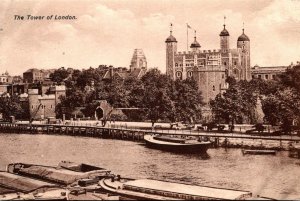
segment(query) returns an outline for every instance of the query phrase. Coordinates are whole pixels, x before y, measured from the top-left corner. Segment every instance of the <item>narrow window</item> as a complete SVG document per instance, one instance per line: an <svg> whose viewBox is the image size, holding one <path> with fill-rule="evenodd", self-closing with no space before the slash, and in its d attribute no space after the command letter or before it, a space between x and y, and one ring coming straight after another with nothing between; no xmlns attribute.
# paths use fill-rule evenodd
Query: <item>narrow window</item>
<svg viewBox="0 0 300 201"><path fill-rule="evenodd" d="M215 91L215 86L213 84L213 91Z"/></svg>

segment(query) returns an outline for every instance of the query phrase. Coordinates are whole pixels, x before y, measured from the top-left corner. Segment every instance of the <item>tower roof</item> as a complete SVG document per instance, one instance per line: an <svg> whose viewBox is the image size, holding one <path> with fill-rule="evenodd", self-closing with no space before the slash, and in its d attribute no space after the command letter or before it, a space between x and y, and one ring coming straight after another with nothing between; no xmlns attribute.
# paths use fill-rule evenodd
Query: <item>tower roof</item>
<svg viewBox="0 0 300 201"><path fill-rule="evenodd" d="M176 38L172 35L172 32L168 38L167 38L165 42L167 43L172 42L177 42Z"/></svg>
<svg viewBox="0 0 300 201"><path fill-rule="evenodd" d="M221 36L229 36L229 33L225 27L226 25L225 24L223 25L224 27L220 34L218 35Z"/></svg>
<svg viewBox="0 0 300 201"><path fill-rule="evenodd" d="M249 37L248 36L244 34L244 28L243 31L242 35L241 35L238 37L238 41L250 41Z"/></svg>
<svg viewBox="0 0 300 201"><path fill-rule="evenodd" d="M194 41L191 45L190 48L199 48L202 46L197 42L196 37L196 29L195 32Z"/></svg>
<svg viewBox="0 0 300 201"><path fill-rule="evenodd" d="M177 42L176 38L172 35L172 26L173 26L171 22L170 27L170 35L166 40L165 42L168 43L173 42Z"/></svg>

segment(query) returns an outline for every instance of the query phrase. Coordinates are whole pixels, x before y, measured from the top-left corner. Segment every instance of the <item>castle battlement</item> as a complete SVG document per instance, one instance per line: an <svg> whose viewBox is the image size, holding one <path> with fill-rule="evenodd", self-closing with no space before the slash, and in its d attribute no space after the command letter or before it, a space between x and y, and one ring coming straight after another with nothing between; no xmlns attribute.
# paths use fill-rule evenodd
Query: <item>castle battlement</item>
<svg viewBox="0 0 300 201"><path fill-rule="evenodd" d="M180 52L175 53L175 55L189 55L193 54L206 53L221 53L221 49L204 50L199 50L199 49L193 52L194 51L187 51L189 52L183 51L184 52L178 51Z"/></svg>
<svg viewBox="0 0 300 201"><path fill-rule="evenodd" d="M66 89L65 85L60 85L58 86L54 86L50 87L50 91L65 91Z"/></svg>
<svg viewBox="0 0 300 201"><path fill-rule="evenodd" d="M28 89L28 95L38 95L38 89Z"/></svg>
<svg viewBox="0 0 300 201"><path fill-rule="evenodd" d="M55 95L53 94L49 94L51 95L40 95L38 96L38 100L54 100L55 99Z"/></svg>

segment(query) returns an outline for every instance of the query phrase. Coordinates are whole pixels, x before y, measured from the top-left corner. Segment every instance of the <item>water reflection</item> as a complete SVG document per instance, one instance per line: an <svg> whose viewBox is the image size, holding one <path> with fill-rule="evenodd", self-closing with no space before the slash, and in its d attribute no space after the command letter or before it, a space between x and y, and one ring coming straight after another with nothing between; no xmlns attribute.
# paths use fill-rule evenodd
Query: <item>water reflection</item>
<svg viewBox="0 0 300 201"><path fill-rule="evenodd" d="M300 176L299 165L299 159L294 159L287 157L287 152L278 152L277 156L247 155L243 156L240 149L209 149L206 154L202 155L198 154L183 154L173 153L147 148L143 144L129 141L102 139L83 137L40 135L0 134L0 169L4 170L8 163L16 162L35 163L56 166L60 160L67 160L82 163L88 163L109 169L113 172L121 175L125 177L136 178L148 178L173 181L226 188L238 189L251 191L255 194L280 199L294 199L300 197L300 185L298 185Z"/></svg>

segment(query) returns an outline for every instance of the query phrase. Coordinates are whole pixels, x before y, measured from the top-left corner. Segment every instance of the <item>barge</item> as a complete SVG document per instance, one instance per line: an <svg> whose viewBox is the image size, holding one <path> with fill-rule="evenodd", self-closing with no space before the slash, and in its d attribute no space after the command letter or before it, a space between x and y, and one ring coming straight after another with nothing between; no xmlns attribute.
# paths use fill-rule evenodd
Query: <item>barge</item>
<svg viewBox="0 0 300 201"><path fill-rule="evenodd" d="M235 200L233 199L243 200L248 199L252 197L252 193L248 191L244 191L229 189L219 188L204 186L189 185L187 184L171 182L157 180L145 179L141 179L137 180L122 178L106 178L102 179L99 183L101 187L110 193L114 193L129 199L166 200L215 200L219 199L224 200Z"/></svg>
<svg viewBox="0 0 300 201"><path fill-rule="evenodd" d="M144 138L146 145L147 146L151 148L157 149L174 152L185 153L206 153L206 152L210 146L211 148L211 142L207 141L201 141L194 139L183 139L175 137L164 136L158 135L145 135Z"/></svg>
<svg viewBox="0 0 300 201"><path fill-rule="evenodd" d="M250 150L242 150L242 152L245 156L245 154L260 155L276 155L276 151L274 150L254 150L248 149Z"/></svg>

